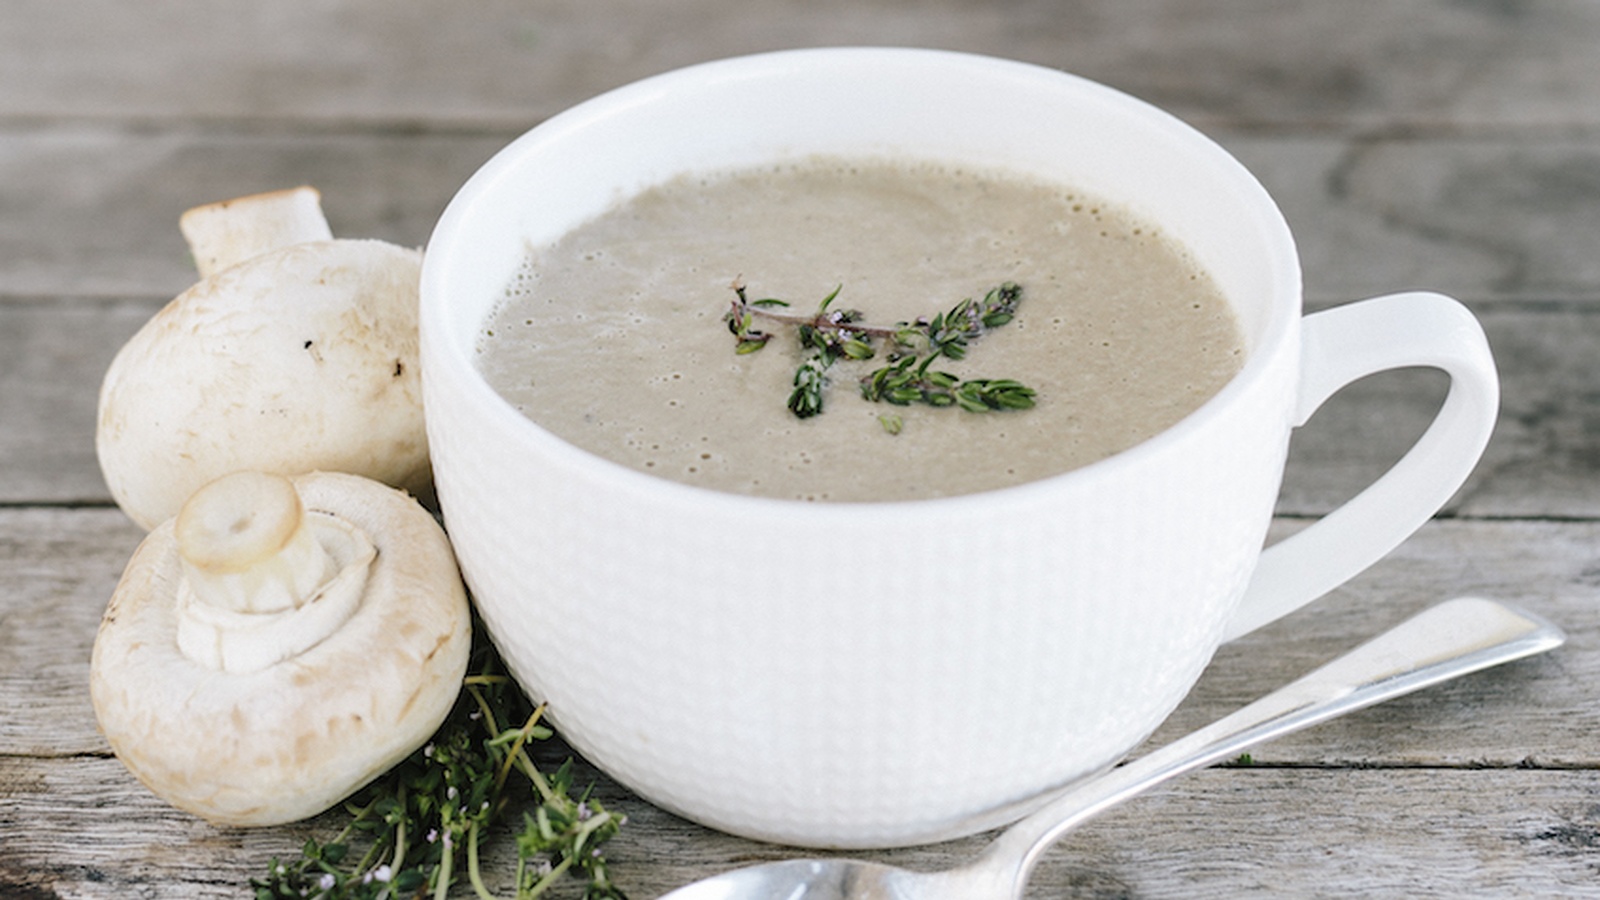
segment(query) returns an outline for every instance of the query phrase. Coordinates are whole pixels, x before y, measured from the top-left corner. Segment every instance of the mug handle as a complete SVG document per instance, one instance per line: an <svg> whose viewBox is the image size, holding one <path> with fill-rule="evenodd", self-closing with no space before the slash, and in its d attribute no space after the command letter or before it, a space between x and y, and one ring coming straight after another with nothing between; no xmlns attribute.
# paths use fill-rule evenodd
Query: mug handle
<svg viewBox="0 0 1600 900"><path fill-rule="evenodd" d="M1341 306L1306 316L1303 321L1301 376L1295 426L1303 425L1332 394L1355 380L1386 369L1420 366L1442 369L1451 379L1448 394L1433 422L1413 446L1390 470L1353 498L1303 530L1264 550L1238 609L1225 632L1224 641L1235 639L1291 612L1330 591L1391 551L1441 509L1472 471L1487 444L1498 414L1499 388L1495 365L1481 325L1462 303L1437 293L1407 292Z"/></svg>

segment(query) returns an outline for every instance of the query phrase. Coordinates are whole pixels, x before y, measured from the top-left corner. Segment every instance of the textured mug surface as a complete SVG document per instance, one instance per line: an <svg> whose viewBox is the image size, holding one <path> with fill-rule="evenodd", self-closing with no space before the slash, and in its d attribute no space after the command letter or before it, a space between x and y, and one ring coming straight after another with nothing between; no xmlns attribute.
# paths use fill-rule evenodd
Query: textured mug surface
<svg viewBox="0 0 1600 900"><path fill-rule="evenodd" d="M843 847L904 845L967 834L1020 815L1032 797L1112 764L1151 732L1185 695L1225 636L1258 561L1299 408L1302 324L1298 262L1290 234L1270 197L1240 165L1201 134L1142 102L1067 74L1018 63L937 51L846 48L766 54L692 67L622 88L554 117L506 147L466 184L443 215L425 254L421 319L425 407L439 497L465 575L490 633L519 680L578 751L648 800L712 827L780 843ZM686 171L759 163L816 152L916 156L1015 169L1069 183L1121 203L1187 245L1232 301L1245 332L1248 357L1241 373L1196 413L1140 446L1075 472L1004 490L914 503L821 504L721 494L644 475L571 447L523 417L489 388L473 367L474 343L529 244L551 239L638 189Z"/></svg>

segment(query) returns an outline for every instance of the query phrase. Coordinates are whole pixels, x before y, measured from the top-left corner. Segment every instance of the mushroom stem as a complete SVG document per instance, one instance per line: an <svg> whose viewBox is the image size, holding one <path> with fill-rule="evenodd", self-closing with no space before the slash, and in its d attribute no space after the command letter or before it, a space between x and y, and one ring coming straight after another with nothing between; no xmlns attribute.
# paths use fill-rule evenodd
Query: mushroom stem
<svg viewBox="0 0 1600 900"><path fill-rule="evenodd" d="M181 215L179 224L202 280L230 266L279 248L312 241L332 240L331 229L321 209L319 191L307 185L295 188L257 194L192 208Z"/></svg>
<svg viewBox="0 0 1600 900"><path fill-rule="evenodd" d="M179 589L178 647L192 660L213 669L234 672L256 671L310 649L344 623L359 605L367 570L376 552L362 531L331 515L306 511L292 482L281 476L257 472L242 472L220 478L195 493L181 510L174 525L183 576Z"/></svg>
<svg viewBox="0 0 1600 900"><path fill-rule="evenodd" d="M332 560L314 538L306 522L304 507L290 480L279 476L249 471L216 480L196 493L181 510L175 528L186 579L198 598L207 605L240 613L274 613L297 608L334 574Z"/></svg>

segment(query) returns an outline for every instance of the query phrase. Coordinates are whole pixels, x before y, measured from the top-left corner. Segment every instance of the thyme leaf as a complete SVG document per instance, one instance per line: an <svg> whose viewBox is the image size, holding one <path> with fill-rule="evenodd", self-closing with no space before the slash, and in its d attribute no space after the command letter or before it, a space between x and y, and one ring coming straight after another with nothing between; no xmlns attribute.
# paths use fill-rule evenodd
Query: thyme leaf
<svg viewBox="0 0 1600 900"><path fill-rule="evenodd" d="M756 328L756 321L795 328L804 357L795 374L787 406L793 414L802 419L822 413L830 368L839 360L863 361L877 356L876 340L886 345L886 364L859 378L860 396L869 401L905 406L919 403L935 407L955 406L973 413L1028 409L1035 405L1036 391L1012 379L966 378L930 367L938 359L963 360L971 344L987 332L1012 322L1022 295L1021 285L1007 281L988 291L981 300L964 299L945 312L890 326L869 325L858 310L830 310L843 288L837 285L820 303L812 316L783 311L791 305L775 298L749 300L743 282L733 282L735 297L724 319L736 339L736 353L747 354L765 348L773 333ZM899 415L879 416L886 432L898 435L904 425Z"/></svg>
<svg viewBox="0 0 1600 900"><path fill-rule="evenodd" d="M444 898L464 872L478 897L492 899L479 870L479 848L491 826L516 805L524 806L520 830L513 826L517 860L514 882L515 900L533 900L574 875L583 881L584 900L624 900L624 895L612 882L600 846L619 831L625 819L574 787L571 758L549 775L537 766L529 752L529 743L554 736L541 722L543 707L530 706L486 643L477 648L457 704L430 742L346 802L347 824L330 838L306 840L298 860L272 860L265 877L250 880L256 900L309 897L327 900L387 900L391 898ZM512 791L514 773L527 792Z"/></svg>

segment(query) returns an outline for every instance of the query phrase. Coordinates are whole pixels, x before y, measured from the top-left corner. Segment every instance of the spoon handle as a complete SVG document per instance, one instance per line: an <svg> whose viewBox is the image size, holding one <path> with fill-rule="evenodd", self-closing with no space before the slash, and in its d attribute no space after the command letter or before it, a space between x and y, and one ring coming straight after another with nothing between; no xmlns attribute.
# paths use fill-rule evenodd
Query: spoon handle
<svg viewBox="0 0 1600 900"><path fill-rule="evenodd" d="M1208 726L1147 755L1073 788L1009 828L988 848L974 867L1015 872L1017 895L1043 851L1070 830L1103 811L1179 775L1234 756L1255 745L1357 710L1472 672L1554 648L1566 639L1561 629L1538 616L1485 599L1459 598L1437 605L1294 682Z"/></svg>

